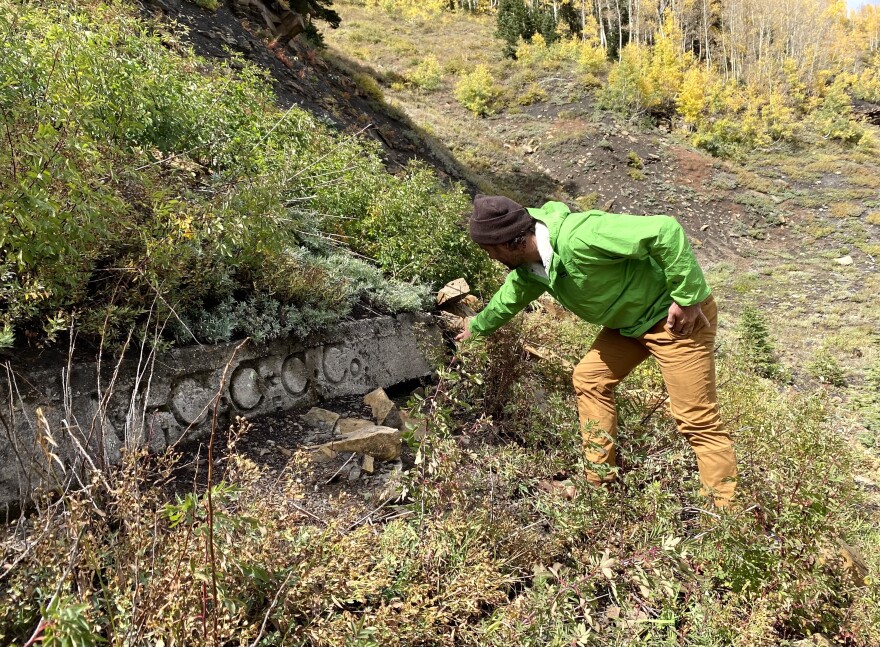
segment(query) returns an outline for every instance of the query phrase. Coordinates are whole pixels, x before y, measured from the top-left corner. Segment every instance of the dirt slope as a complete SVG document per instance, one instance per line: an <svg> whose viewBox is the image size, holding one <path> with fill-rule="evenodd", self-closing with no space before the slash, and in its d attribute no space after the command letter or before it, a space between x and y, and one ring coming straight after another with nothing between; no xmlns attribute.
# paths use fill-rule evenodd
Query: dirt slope
<svg viewBox="0 0 880 647"><path fill-rule="evenodd" d="M363 133L381 143L389 168L402 168L411 160L422 160L434 168L442 175L460 179L460 170L455 164L451 155L443 155L443 147L424 145L424 134L402 114L397 115L387 106L383 107L349 76L332 67L315 48L304 42L301 36L286 43L274 44L271 34L241 14L234 2L223 3L213 12L181 0L151 0L144 11L167 22L200 55L210 58L228 60L238 56L256 64L271 74L280 107L300 106L346 133Z"/></svg>

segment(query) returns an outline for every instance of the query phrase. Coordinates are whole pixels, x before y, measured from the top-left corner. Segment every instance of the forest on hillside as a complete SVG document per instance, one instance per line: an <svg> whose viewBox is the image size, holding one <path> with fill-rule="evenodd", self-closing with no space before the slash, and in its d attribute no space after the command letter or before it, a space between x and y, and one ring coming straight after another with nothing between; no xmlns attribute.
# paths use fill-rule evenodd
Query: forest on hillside
<svg viewBox="0 0 880 647"><path fill-rule="evenodd" d="M645 113L656 119L671 119L693 135L694 144L714 154L729 156L741 149L782 141L811 142L810 132L821 138L857 144L865 136L852 102L880 103L880 8L870 5L849 13L844 3L819 0L663 2L597 0L593 2L502 0L498 2L410 2L406 0L371 0L366 3L407 18L422 18L460 11L493 15L506 57L522 60L525 68L549 70L564 61L577 65L583 74L583 84L597 88L601 107L631 116ZM489 70L482 69L462 84L462 101L479 115L500 109ZM876 116L876 106L867 110Z"/></svg>

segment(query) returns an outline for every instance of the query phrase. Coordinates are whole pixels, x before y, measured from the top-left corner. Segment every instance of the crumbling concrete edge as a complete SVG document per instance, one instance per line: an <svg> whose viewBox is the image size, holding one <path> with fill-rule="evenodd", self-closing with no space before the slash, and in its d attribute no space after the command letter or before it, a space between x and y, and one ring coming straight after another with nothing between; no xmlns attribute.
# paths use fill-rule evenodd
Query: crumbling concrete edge
<svg viewBox="0 0 880 647"><path fill-rule="evenodd" d="M161 355L131 353L120 362L85 362L68 366L66 353L58 353L57 366L35 369L8 361L0 380L5 401L0 426L0 508L22 502L38 490L57 489L77 483L88 471L119 463L123 452L146 446L156 453L170 446L203 438L210 432L215 406L222 429L238 416L248 418L312 404L335 397L365 393L429 375L443 351L440 330L428 314L403 314L342 323L322 335L300 340L292 337L258 345L252 341L177 348Z"/></svg>

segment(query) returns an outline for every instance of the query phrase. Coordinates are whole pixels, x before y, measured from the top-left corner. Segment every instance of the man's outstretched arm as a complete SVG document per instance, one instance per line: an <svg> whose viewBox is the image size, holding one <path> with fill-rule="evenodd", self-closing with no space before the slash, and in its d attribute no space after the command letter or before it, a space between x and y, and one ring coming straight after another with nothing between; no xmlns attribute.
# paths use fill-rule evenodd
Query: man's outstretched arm
<svg viewBox="0 0 880 647"><path fill-rule="evenodd" d="M471 321L465 331L457 336L455 340L464 341L473 335L488 336L510 320L529 303L539 297L547 288L539 282L527 278L527 270L518 269L509 273L503 285L493 296L488 305L475 317Z"/></svg>

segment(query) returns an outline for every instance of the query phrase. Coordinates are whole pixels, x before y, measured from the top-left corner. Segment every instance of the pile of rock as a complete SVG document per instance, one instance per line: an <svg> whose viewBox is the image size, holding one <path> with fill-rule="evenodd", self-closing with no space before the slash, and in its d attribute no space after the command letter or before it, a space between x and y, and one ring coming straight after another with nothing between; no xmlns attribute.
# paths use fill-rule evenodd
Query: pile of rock
<svg viewBox="0 0 880 647"><path fill-rule="evenodd" d="M391 473L400 474L402 467L400 460L404 433L410 434L417 439L423 438L426 432L425 421L399 409L381 387L364 396L364 403L371 408L372 419L342 417L335 412L315 407L302 416L303 423L319 431L339 437L330 441L311 447L315 462L328 462L335 459L342 453L354 453L347 463L357 456L361 459L349 470L347 476L349 481L355 481L363 474L373 475L378 469L377 463L395 462Z"/></svg>

